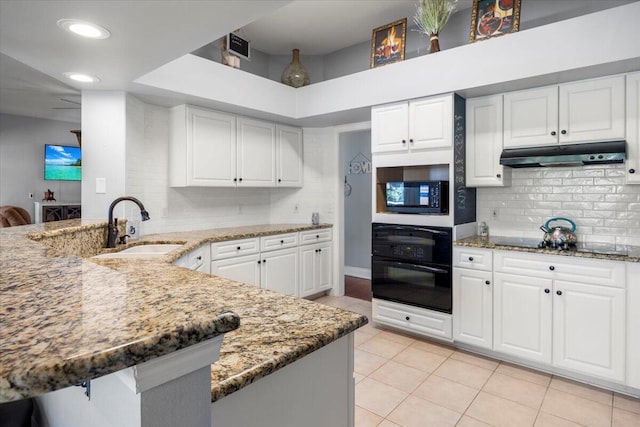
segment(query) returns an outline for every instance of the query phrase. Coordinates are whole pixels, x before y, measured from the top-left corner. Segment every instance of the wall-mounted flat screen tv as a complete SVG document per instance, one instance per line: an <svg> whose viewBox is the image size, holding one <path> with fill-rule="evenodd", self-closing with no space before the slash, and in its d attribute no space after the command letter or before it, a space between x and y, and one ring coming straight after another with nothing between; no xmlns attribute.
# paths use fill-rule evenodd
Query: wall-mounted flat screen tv
<svg viewBox="0 0 640 427"><path fill-rule="evenodd" d="M44 180L80 181L82 177L81 166L81 147L54 145L46 144L44 156Z"/></svg>

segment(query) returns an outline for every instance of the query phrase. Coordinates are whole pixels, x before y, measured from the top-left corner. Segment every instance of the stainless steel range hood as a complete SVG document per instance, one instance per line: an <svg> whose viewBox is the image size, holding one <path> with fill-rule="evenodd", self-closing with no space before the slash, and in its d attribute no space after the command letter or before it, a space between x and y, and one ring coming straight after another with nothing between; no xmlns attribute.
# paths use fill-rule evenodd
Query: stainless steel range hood
<svg viewBox="0 0 640 427"><path fill-rule="evenodd" d="M625 140L594 143L588 143L526 148L507 149L502 152L500 159L500 164L514 168L540 167L555 166L580 166L590 164L602 164L623 163L626 158L626 145Z"/></svg>

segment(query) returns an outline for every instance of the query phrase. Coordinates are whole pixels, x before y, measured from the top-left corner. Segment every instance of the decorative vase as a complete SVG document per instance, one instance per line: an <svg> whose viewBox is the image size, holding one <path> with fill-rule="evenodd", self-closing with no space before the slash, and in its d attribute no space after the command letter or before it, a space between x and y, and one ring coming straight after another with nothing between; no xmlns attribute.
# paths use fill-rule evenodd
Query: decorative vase
<svg viewBox="0 0 640 427"><path fill-rule="evenodd" d="M284 70L281 77L281 82L287 85L297 88L303 86L309 85L310 81L309 76L306 70L299 60L299 49L293 49L292 54L292 60Z"/></svg>
<svg viewBox="0 0 640 427"><path fill-rule="evenodd" d="M431 34L430 37L430 45L429 49L430 53L434 53L440 51L438 34Z"/></svg>

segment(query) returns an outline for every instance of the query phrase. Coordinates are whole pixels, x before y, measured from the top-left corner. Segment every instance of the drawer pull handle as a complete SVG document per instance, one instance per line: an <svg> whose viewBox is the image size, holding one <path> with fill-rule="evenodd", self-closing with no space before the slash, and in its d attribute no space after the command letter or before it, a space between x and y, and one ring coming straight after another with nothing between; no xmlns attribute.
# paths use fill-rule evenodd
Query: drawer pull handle
<svg viewBox="0 0 640 427"><path fill-rule="evenodd" d="M321 237L318 235L316 235L316 238L318 239Z"/></svg>
<svg viewBox="0 0 640 427"><path fill-rule="evenodd" d="M414 141L412 138L408 141L411 143L415 142Z"/></svg>
<svg viewBox="0 0 640 427"><path fill-rule="evenodd" d="M556 290L556 294L560 296L562 295L562 291L558 290L557 292Z"/></svg>
<svg viewBox="0 0 640 427"><path fill-rule="evenodd" d="M552 131L551 134L551 136L556 136L556 131Z"/></svg>
<svg viewBox="0 0 640 427"><path fill-rule="evenodd" d="M497 178L501 178L501 174L499 173L497 174L496 175Z"/></svg>
<svg viewBox="0 0 640 427"><path fill-rule="evenodd" d="M197 256L196 260L197 259L199 261L203 260L202 259L202 256Z"/></svg>
<svg viewBox="0 0 640 427"><path fill-rule="evenodd" d="M406 144L406 140L404 138L402 141L402 144Z"/></svg>
<svg viewBox="0 0 640 427"><path fill-rule="evenodd" d="M635 169L631 168L630 170L629 168L629 173L632 174L636 173L635 172Z"/></svg>
<svg viewBox="0 0 640 427"><path fill-rule="evenodd" d="M239 251L241 249L240 245L239 247L238 245L236 249Z"/></svg>
<svg viewBox="0 0 640 427"><path fill-rule="evenodd" d="M549 269L550 271L554 271L555 269L556 268L552 265L548 267L550 268Z"/></svg>
<svg viewBox="0 0 640 427"><path fill-rule="evenodd" d="M235 178L234 177L233 182L237 182L237 178Z"/></svg>
<svg viewBox="0 0 640 427"><path fill-rule="evenodd" d="M548 294L550 293L550 289L546 288L545 290L544 288L544 292Z"/></svg>
<svg viewBox="0 0 640 427"><path fill-rule="evenodd" d="M283 244L284 244L284 240L281 240L280 243Z"/></svg>
<svg viewBox="0 0 640 427"><path fill-rule="evenodd" d="M267 262L266 258L264 261L263 259L263 263L266 264L266 260Z"/></svg>
<svg viewBox="0 0 640 427"><path fill-rule="evenodd" d="M278 181L279 183L282 182L282 179L279 178Z"/></svg>
<svg viewBox="0 0 640 427"><path fill-rule="evenodd" d="M408 321L411 319L409 318L411 317L407 316L404 318Z"/></svg>
<svg viewBox="0 0 640 427"><path fill-rule="evenodd" d="M490 285L490 281L488 280L486 280L485 283L486 285Z"/></svg>
<svg viewBox="0 0 640 427"><path fill-rule="evenodd" d="M474 259L473 257L468 257L468 260L472 262Z"/></svg>
<svg viewBox="0 0 640 427"><path fill-rule="evenodd" d="M561 130L561 134L564 135L568 134L567 133L567 131L565 130Z"/></svg>
<svg viewBox="0 0 640 427"><path fill-rule="evenodd" d="M261 261L259 260L256 262L259 264L261 264Z"/></svg>

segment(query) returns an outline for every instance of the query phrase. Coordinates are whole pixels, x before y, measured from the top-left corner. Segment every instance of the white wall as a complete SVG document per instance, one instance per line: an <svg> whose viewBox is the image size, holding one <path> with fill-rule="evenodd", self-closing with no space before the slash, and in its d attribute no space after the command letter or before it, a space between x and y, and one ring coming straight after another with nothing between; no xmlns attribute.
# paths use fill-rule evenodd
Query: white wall
<svg viewBox="0 0 640 427"><path fill-rule="evenodd" d="M304 188L170 188L168 183L169 112L167 108L128 99L129 110L127 131L129 136L140 133L141 137L128 137L126 152L126 193L141 200L149 212L151 220L140 224L142 234L176 231L190 229L200 229L271 223L311 223L311 212L319 212L321 221L333 223L333 188L331 179L337 173L333 150L323 148L331 136L330 129L304 129ZM127 219L139 219L139 211L135 205L127 203L126 214ZM137 103L141 107L132 109L132 105ZM130 111L135 111L133 118Z"/></svg>
<svg viewBox="0 0 640 427"><path fill-rule="evenodd" d="M126 92L82 91L82 126L83 148L83 177L82 186L83 218L98 219L107 219L109 204L116 198L125 195L125 160L127 139L127 96ZM96 178L104 178L106 182L106 193L96 194ZM122 216L123 208L119 207L116 216Z"/></svg>
<svg viewBox="0 0 640 427"><path fill-rule="evenodd" d="M69 131L80 129L80 124L13 115L0 114L0 206L9 205L22 207L30 213L32 221L34 217L34 201L41 201L47 188L55 193L55 198L59 201L79 202L81 198L81 182L57 181L44 181L44 144L53 144L77 146L76 136ZM33 193L34 199L28 199L28 193Z"/></svg>
<svg viewBox="0 0 640 427"><path fill-rule="evenodd" d="M487 221L492 235L511 235L542 238L543 234L538 227L552 217L568 217L576 222L578 240L584 242L599 242L623 245L640 245L640 185L625 185L625 174L624 165L594 165L590 166L519 169L512 169L512 186L503 188L479 188L477 194L477 221ZM490 214L493 209L497 209L498 215L494 220Z"/></svg>
<svg viewBox="0 0 640 427"><path fill-rule="evenodd" d="M365 273L360 270L370 270L371 240L371 206L372 202L371 185L372 176L371 172L364 174L349 174L349 162L360 154L371 161L371 131L367 130L339 134L340 156L348 183L351 187L351 195L343 194L344 200L345 268L347 274Z"/></svg>

